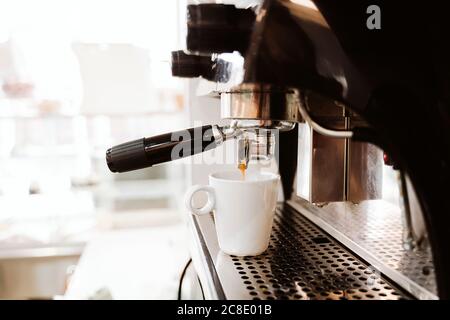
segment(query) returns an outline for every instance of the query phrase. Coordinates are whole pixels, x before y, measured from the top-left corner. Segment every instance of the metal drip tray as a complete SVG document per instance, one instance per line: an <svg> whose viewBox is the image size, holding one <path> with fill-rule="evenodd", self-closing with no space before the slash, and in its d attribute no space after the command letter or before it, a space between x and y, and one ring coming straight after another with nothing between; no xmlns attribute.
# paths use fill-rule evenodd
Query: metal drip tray
<svg viewBox="0 0 450 320"><path fill-rule="evenodd" d="M207 297L223 299L331 299L335 300L376 299L407 299L412 297L393 284L376 270L349 251L335 240L296 211L286 205L277 211L274 222L269 249L264 254L254 257L239 257L226 255L220 251L215 234L214 223L211 216L193 217L194 226L197 231L199 248L203 249L203 265L194 259L194 263L201 279L206 284Z"/></svg>
<svg viewBox="0 0 450 320"><path fill-rule="evenodd" d="M371 200L355 204L347 202L340 202L330 203L322 207L318 207L300 199L289 202L293 207L349 248L375 266L399 285L419 299L437 299L437 291L432 256L429 247L415 250L406 250L402 244L402 218L399 208L383 200Z"/></svg>

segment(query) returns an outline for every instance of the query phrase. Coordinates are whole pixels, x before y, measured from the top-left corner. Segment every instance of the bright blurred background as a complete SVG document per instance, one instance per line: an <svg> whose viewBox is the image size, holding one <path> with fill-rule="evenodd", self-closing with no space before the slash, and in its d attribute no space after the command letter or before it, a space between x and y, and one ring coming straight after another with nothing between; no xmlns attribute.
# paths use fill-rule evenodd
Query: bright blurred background
<svg viewBox="0 0 450 320"><path fill-rule="evenodd" d="M179 199L185 187L186 168L176 163L114 176L107 169L104 157L107 147L126 141L186 127L185 104L185 83L171 76L169 60L171 51L183 47L182 26L185 5L182 0L159 1L137 0L0 0L0 298L51 298L65 294L71 298L95 297L95 293L116 298L176 298L177 279L187 257ZM144 278L136 279L136 274L146 274ZM74 280L69 282L75 270Z"/></svg>

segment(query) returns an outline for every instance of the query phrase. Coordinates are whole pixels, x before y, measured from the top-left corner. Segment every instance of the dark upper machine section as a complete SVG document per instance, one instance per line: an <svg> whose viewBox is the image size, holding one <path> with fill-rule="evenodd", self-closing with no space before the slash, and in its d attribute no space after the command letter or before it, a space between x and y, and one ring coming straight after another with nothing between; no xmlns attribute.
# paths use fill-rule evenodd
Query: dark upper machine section
<svg viewBox="0 0 450 320"><path fill-rule="evenodd" d="M201 4L197 5L188 5L187 10L187 37L186 41L187 49L192 52L205 53L220 53L238 51L244 54L248 47L255 19L255 12L251 9L237 9L234 5L212 4Z"/></svg>

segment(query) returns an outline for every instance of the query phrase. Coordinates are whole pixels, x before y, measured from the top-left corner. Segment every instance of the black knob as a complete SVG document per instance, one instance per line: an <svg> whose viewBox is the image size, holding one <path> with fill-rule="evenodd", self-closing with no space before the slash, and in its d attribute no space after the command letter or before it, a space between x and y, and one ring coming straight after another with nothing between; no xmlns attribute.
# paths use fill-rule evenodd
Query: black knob
<svg viewBox="0 0 450 320"><path fill-rule="evenodd" d="M152 137L135 140L115 146L107 150L106 155L106 161L109 168L112 172L125 172L144 168L189 156L215 148L216 144L211 125L193 128L160 135Z"/></svg>
<svg viewBox="0 0 450 320"><path fill-rule="evenodd" d="M206 53L217 53L238 51L244 54L248 48L251 35L256 16L252 9L237 9L234 5L214 4L202 4L198 5L189 5L187 8L187 49L191 51Z"/></svg>
<svg viewBox="0 0 450 320"><path fill-rule="evenodd" d="M172 54L172 75L177 77L188 78L202 77L208 80L216 82L226 82L230 79L231 69L231 63L213 56L214 55L203 55L187 54L183 51L174 51Z"/></svg>
<svg viewBox="0 0 450 320"><path fill-rule="evenodd" d="M201 55L187 54L183 51L173 51L172 54L172 75L177 77L181 77L192 78L201 76L209 80L215 77L212 71L213 60L212 55Z"/></svg>

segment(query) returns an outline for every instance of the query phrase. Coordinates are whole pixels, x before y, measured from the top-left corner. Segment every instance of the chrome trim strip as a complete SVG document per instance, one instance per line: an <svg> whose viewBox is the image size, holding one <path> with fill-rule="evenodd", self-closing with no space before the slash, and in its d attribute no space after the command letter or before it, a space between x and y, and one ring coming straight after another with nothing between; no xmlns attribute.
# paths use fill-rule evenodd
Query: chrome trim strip
<svg viewBox="0 0 450 320"><path fill-rule="evenodd" d="M222 286L219 279L212 259L198 220L200 218L207 218L211 219L212 218L207 216L201 217L197 217L189 213L189 224L192 236L194 240L194 246L191 250L191 254L193 262L203 289L205 298L209 300L222 300L226 299Z"/></svg>

